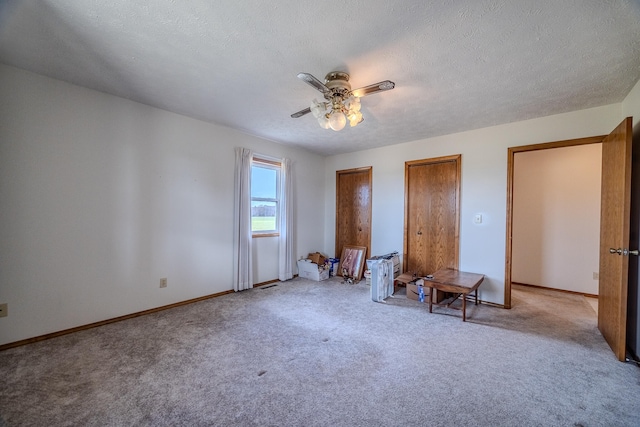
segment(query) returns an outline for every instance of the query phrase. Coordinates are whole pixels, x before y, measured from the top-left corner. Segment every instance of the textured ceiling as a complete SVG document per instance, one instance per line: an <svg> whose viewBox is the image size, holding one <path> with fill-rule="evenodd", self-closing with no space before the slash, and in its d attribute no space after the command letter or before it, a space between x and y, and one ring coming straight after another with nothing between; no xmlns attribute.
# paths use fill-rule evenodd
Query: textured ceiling
<svg viewBox="0 0 640 427"><path fill-rule="evenodd" d="M355 151L548 115L621 102L640 77L640 1L607 0L442 0L437 2L415 1L361 0L309 2L286 0L267 2L260 0L158 0L148 1L110 0L0 0L0 62L203 120L225 125L277 142L298 146L326 155ZM337 132L320 128L311 114L293 120L289 115L308 106L320 93L295 77L300 72L308 72L322 80L327 72L335 70L350 72L353 89L387 79L396 82L396 89L362 98L363 124Z"/></svg>

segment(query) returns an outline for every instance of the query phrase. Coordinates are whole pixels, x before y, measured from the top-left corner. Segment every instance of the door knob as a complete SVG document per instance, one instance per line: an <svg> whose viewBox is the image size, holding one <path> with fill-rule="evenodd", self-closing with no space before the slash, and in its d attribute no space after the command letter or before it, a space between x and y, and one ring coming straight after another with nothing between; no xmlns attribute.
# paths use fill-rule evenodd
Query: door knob
<svg viewBox="0 0 640 427"><path fill-rule="evenodd" d="M636 250L632 250L617 248L619 249L610 248L609 251L612 254L618 253L617 254L626 256L630 255L634 255L638 256L640 251Z"/></svg>

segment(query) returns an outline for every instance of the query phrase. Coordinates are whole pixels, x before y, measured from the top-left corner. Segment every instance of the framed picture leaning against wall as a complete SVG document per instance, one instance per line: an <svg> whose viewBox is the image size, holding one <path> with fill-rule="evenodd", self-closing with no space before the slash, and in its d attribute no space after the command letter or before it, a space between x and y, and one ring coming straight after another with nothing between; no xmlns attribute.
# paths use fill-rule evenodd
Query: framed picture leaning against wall
<svg viewBox="0 0 640 427"><path fill-rule="evenodd" d="M348 278L353 279L354 282L358 282L361 278L365 261L366 247L360 246L349 246L345 245L343 248L338 269L338 273L347 279Z"/></svg>

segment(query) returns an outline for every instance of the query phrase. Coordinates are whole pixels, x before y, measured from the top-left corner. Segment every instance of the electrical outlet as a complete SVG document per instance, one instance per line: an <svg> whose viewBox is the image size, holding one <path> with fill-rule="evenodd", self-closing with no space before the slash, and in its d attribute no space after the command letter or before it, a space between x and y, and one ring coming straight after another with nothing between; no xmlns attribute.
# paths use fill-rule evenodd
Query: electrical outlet
<svg viewBox="0 0 640 427"><path fill-rule="evenodd" d="M7 317L8 315L8 304L6 303L2 303L4 304L0 304L0 317Z"/></svg>
<svg viewBox="0 0 640 427"><path fill-rule="evenodd" d="M161 278L160 281L160 288L166 288L167 286L167 278Z"/></svg>
<svg viewBox="0 0 640 427"><path fill-rule="evenodd" d="M593 272L593 280L599 280L599 273L597 272Z"/></svg>

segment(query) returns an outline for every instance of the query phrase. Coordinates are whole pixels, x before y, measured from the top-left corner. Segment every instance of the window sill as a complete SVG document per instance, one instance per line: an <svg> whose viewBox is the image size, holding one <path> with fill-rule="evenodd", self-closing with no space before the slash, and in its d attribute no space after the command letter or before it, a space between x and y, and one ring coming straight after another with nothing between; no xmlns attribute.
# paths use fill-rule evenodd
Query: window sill
<svg viewBox="0 0 640 427"><path fill-rule="evenodd" d="M263 233L259 234L252 234L252 238L272 237L279 237L279 233Z"/></svg>

